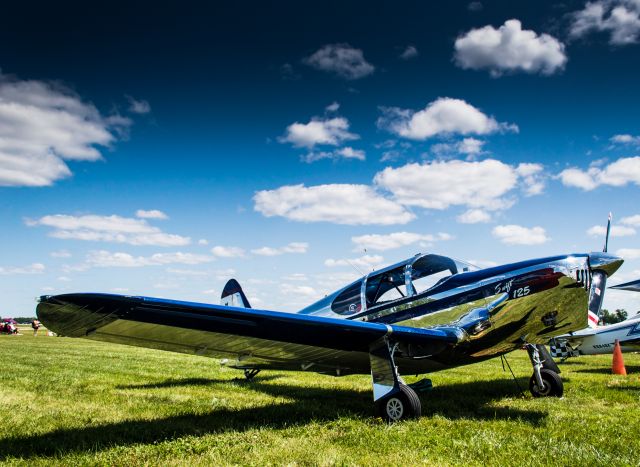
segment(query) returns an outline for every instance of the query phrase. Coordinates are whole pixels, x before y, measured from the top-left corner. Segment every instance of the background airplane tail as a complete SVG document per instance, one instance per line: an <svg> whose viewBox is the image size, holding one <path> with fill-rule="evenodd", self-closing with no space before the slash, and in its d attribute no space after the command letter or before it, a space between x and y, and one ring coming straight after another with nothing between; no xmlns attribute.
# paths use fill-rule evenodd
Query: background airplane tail
<svg viewBox="0 0 640 467"><path fill-rule="evenodd" d="M221 304L225 306L230 306L242 308L252 308L239 283L234 279L230 279L226 284L222 292L221 297Z"/></svg>

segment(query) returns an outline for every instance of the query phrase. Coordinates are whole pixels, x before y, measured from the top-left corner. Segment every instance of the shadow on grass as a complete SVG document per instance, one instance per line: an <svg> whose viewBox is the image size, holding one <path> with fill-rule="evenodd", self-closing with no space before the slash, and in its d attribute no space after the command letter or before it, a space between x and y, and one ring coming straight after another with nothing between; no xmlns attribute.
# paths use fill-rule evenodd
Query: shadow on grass
<svg viewBox="0 0 640 467"><path fill-rule="evenodd" d="M221 384L230 384L248 385L260 383L273 380L280 378L278 375L261 375L256 377L252 380L248 380L244 377L240 377L232 379L219 379L197 378L171 379L157 383L122 385L115 386L118 389L153 389L173 387L198 386L211 386Z"/></svg>
<svg viewBox="0 0 640 467"><path fill-rule="evenodd" d="M608 366L604 366L600 368L589 368L574 370L577 373L603 374L612 374L612 370L610 365ZM628 375L640 373L640 366L631 366L627 365L625 366Z"/></svg>
<svg viewBox="0 0 640 467"><path fill-rule="evenodd" d="M127 420L95 426L64 428L41 434L0 439L0 460L15 458L27 459L42 456L61 456L72 453L91 453L115 447L137 444L150 444L183 437L246 431L258 428L282 429L294 426L303 426L313 421L326 422L342 417L363 418L371 417L373 411L370 391L307 387L294 385L266 383L267 377L263 376L249 383L243 383L243 387L262 392L277 397L283 397L294 401L260 407L232 409L219 408L203 414L199 413L171 416L150 420ZM492 402L508 397L519 397L520 393L511 379L454 384L438 387L421 396L424 418L438 414L449 419L508 420L537 425L548 415L543 411L487 406ZM129 389L227 384L234 380L213 380L201 378L175 379L156 384L123 387ZM519 383L524 389L526 382L523 378Z"/></svg>

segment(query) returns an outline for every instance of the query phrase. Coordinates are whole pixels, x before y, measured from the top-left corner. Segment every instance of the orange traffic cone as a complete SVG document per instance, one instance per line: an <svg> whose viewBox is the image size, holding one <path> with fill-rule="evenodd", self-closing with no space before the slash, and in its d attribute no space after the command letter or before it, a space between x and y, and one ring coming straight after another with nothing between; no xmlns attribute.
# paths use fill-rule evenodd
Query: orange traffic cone
<svg viewBox="0 0 640 467"><path fill-rule="evenodd" d="M627 375L620 344L618 339L616 339L613 353L612 372L613 374L622 375Z"/></svg>

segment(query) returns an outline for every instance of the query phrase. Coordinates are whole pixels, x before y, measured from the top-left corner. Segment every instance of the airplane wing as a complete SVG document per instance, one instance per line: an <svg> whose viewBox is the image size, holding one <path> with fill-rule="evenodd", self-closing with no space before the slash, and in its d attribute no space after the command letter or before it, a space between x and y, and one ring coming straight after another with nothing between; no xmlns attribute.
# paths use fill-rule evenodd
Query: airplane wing
<svg viewBox="0 0 640 467"><path fill-rule="evenodd" d="M64 336L81 337L130 345L230 359L230 366L241 368L274 368L295 370L308 369L336 374L370 373L369 349L371 345L385 336L392 337L394 342L426 348L435 354L452 347L463 339L464 332L455 327L424 329L306 315L150 298L100 294L67 294L41 297L37 310L38 317L48 328Z"/></svg>
<svg viewBox="0 0 640 467"><path fill-rule="evenodd" d="M640 292L640 279L632 281L626 283L620 284L613 286L609 287L612 289L625 290L631 291Z"/></svg>

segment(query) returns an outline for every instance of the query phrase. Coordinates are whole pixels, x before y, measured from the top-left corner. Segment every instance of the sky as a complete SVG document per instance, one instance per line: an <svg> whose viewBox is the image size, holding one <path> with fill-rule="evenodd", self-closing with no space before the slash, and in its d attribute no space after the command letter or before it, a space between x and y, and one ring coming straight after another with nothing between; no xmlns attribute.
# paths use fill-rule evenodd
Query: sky
<svg viewBox="0 0 640 467"><path fill-rule="evenodd" d="M164 2L151 8L143 2L113 2L100 7L83 3L8 5L0 17L0 287L2 316L33 316L38 295L78 292L104 292L218 303L226 279L237 277L254 307L295 312L367 272L422 252L440 253L485 267L537 257L602 250L608 212L614 213L609 250L625 257L625 263L609 284L640 278L640 91L640 0L599 0L558 2L324 2L317 4L294 2ZM640 298L624 291L607 291L604 307L640 310Z"/></svg>

